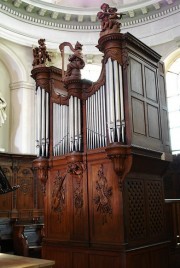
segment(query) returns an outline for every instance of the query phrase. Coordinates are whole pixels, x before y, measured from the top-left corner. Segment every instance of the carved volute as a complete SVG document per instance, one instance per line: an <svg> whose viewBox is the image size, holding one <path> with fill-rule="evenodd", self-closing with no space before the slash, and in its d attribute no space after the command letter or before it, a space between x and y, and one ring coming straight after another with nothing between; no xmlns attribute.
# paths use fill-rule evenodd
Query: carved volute
<svg viewBox="0 0 180 268"><path fill-rule="evenodd" d="M130 171L132 164L132 154L131 149L129 146L123 145L116 143L113 144L109 146L105 149L108 157L109 158L112 160L114 169L118 177L119 181L118 180L120 189L121 191L123 188L123 184L125 177Z"/></svg>

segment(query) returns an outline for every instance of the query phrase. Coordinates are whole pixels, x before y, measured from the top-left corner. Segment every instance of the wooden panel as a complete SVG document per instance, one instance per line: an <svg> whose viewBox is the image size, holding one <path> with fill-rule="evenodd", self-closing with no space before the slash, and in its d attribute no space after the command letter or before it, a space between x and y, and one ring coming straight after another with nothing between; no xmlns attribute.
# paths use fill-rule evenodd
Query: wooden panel
<svg viewBox="0 0 180 268"><path fill-rule="evenodd" d="M17 176L18 176L17 180L17 184L21 186L20 187L17 192L17 209L30 209L32 208L32 204L34 204L34 184L33 174L30 168L28 168L24 167L26 168L21 168L18 172Z"/></svg>
<svg viewBox="0 0 180 268"><path fill-rule="evenodd" d="M126 180L125 189L125 202L126 204L125 211L127 219L127 230L128 240L131 241L136 241L145 240L146 238L147 233L146 222L146 215L145 211L146 207L145 200L145 190L144 183L142 179L135 179L131 180Z"/></svg>
<svg viewBox="0 0 180 268"><path fill-rule="evenodd" d="M58 246L54 247L55 246L50 247L44 246L42 249L42 258L50 260L54 260L55 261L55 265L54 268L72 268L72 255L70 251L61 249L62 248L58 248ZM83 268L82 266L81 268Z"/></svg>
<svg viewBox="0 0 180 268"><path fill-rule="evenodd" d="M72 258L73 268L78 268L87 267L88 265L89 260L88 255L88 254L80 252L73 252L72 254Z"/></svg>
<svg viewBox="0 0 180 268"><path fill-rule="evenodd" d="M141 178L127 178L125 184L125 205L124 205L126 224L127 235L127 239L129 247L131 247L140 243L148 243L153 240L156 241L162 239L165 234L165 225L164 210L163 187L162 182L160 179L145 176Z"/></svg>
<svg viewBox="0 0 180 268"><path fill-rule="evenodd" d="M118 185L118 179L113 169L111 161L110 164L106 162L102 164L102 160L101 163L89 163L88 167L89 175L90 181L89 179L90 208L91 230L91 242L103 242L115 244L122 240L122 235L121 231L122 225L122 210L121 212L122 201L120 195L120 191ZM116 216L119 215L119 217Z"/></svg>
<svg viewBox="0 0 180 268"><path fill-rule="evenodd" d="M169 129L168 116L168 112L167 110L163 110L162 113L162 123L164 126L164 130L162 134L164 138L165 144L166 145L169 147L170 150L170 138Z"/></svg>
<svg viewBox="0 0 180 268"><path fill-rule="evenodd" d="M166 92L165 81L163 76L161 74L159 77L159 84L160 88L161 96L162 105L165 106L167 105Z"/></svg>
<svg viewBox="0 0 180 268"><path fill-rule="evenodd" d="M147 105L147 109L148 123L148 131L149 136L153 138L160 139L160 134L159 117L159 112L157 107L151 105Z"/></svg>
<svg viewBox="0 0 180 268"><path fill-rule="evenodd" d="M148 98L156 102L157 102L157 95L156 82L156 78L155 74L156 75L155 71L152 70L146 67L145 68L145 82L146 94L147 98Z"/></svg>
<svg viewBox="0 0 180 268"><path fill-rule="evenodd" d="M169 266L169 251L167 247L164 247L166 248L152 250L150 253L151 265L151 267L164 268L168 268L172 266ZM171 267L174 268L174 266Z"/></svg>
<svg viewBox="0 0 180 268"><path fill-rule="evenodd" d="M16 191L4 195L0 195L0 217L4 217L15 218L19 221L31 221L29 222L35 221L41 217L41 221L43 216L42 212L44 207L43 200L43 196L39 182L37 182L37 178L33 175L32 163L36 156L26 155L15 155L2 153L0 156L0 165L3 169L12 187L13 186L19 183L20 187Z"/></svg>
<svg viewBox="0 0 180 268"><path fill-rule="evenodd" d="M148 219L147 221L150 239L156 238L163 236L165 231L165 226L164 209L164 205L163 188L162 181L160 180L149 180L145 182L146 188L147 208L148 215Z"/></svg>
<svg viewBox="0 0 180 268"><path fill-rule="evenodd" d="M166 246L160 245L159 247L155 246L155 247L137 249L137 250L130 252L127 253L127 259L126 257L127 263L127 268L136 268L134 267L143 268L167 268L172 266L169 266L169 256L168 247Z"/></svg>
<svg viewBox="0 0 180 268"><path fill-rule="evenodd" d="M127 258L127 266L125 267L130 268L136 268L134 267L143 268L149 268L151 267L150 262L150 258L147 252L145 253L146 252L141 252L138 254L129 254ZM155 268L154 266L153 268Z"/></svg>
<svg viewBox="0 0 180 268"><path fill-rule="evenodd" d="M133 130L134 132L142 135L146 135L145 120L145 113L144 102L135 98L132 98L132 109L133 125Z"/></svg>
<svg viewBox="0 0 180 268"><path fill-rule="evenodd" d="M9 194L0 195L0 217L7 217L11 215L8 215L10 212L12 208L12 193L7 193ZM11 186L12 184L12 180L13 178L12 171L4 162L4 165L1 165L1 167L10 184Z"/></svg>
<svg viewBox="0 0 180 268"><path fill-rule="evenodd" d="M136 60L131 58L130 59L130 64L131 80L131 87L132 91L133 91L139 94L144 95L143 92L143 87L142 68L142 64Z"/></svg>
<svg viewBox="0 0 180 268"><path fill-rule="evenodd" d="M71 187L70 182L67 178L67 176L66 169L53 169L50 173L50 178L48 181L47 185L49 200L48 204L47 213L46 215L48 218L47 226L48 230L47 230L50 237L53 238L63 240L70 239L70 222L72 219L72 215L70 211L69 204L70 201L71 203Z"/></svg>
<svg viewBox="0 0 180 268"><path fill-rule="evenodd" d="M91 254L89 257L89 268L93 268L95 267L102 268L119 267L123 267L121 266L120 265L119 257L115 256L108 256L104 254L100 255L101 254Z"/></svg>

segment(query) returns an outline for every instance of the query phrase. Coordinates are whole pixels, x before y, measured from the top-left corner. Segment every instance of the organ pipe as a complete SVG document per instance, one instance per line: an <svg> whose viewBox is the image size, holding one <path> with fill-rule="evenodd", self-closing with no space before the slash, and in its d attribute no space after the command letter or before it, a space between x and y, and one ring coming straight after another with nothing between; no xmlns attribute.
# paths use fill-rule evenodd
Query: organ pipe
<svg viewBox="0 0 180 268"><path fill-rule="evenodd" d="M56 104L58 103L53 103L53 152L54 156L57 156L65 154L69 152L68 142L67 141L69 135L68 131L69 131L68 125L70 125L67 123L69 120L68 106L64 105Z"/></svg>
<svg viewBox="0 0 180 268"><path fill-rule="evenodd" d="M124 109L123 91L122 76L122 68L120 64L116 61L114 61L110 58L109 58L106 64L106 99L107 121L107 125L108 129L109 141L110 143L115 142L124 142L125 140L125 130Z"/></svg>
<svg viewBox="0 0 180 268"><path fill-rule="evenodd" d="M82 148L82 142L81 123L81 101L77 97L71 96L69 100L69 128L70 142L69 140L70 146L70 151L80 151Z"/></svg>
<svg viewBox="0 0 180 268"><path fill-rule="evenodd" d="M106 145L106 130L105 132L106 126L106 120L105 105L105 101L104 86L101 86L100 89L91 96L86 100L86 111L87 131L87 145L88 149L93 149L101 147Z"/></svg>
<svg viewBox="0 0 180 268"><path fill-rule="evenodd" d="M49 93L45 91L46 90L38 86L36 93L36 139L37 156L40 157L48 157L49 145Z"/></svg>

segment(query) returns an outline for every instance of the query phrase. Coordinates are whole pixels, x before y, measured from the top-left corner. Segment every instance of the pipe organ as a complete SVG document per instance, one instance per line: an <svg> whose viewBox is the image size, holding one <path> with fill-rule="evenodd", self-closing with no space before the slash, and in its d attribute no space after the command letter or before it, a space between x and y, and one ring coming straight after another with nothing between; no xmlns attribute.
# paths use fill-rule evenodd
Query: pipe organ
<svg viewBox="0 0 180 268"><path fill-rule="evenodd" d="M102 63L102 72L97 82L81 79L80 71L84 66L81 44L77 42L74 49L71 44L65 42L59 46L63 52L63 46L68 45L74 54L70 56L66 72L53 66L47 67L42 64L33 65L32 76L36 82L37 88L37 141L38 157L34 162L34 167L40 180L44 184L45 220L45 236L42 249L43 258L55 260L57 268L112 268L168 268L169 246L166 229L162 175L171 160L171 154L169 141L164 69L158 54L129 33L123 34L119 32L119 24L114 18L102 23L103 29L100 34L97 47L104 55ZM104 16L111 16L114 9L109 9L108 5L104 4L106 9Z"/></svg>

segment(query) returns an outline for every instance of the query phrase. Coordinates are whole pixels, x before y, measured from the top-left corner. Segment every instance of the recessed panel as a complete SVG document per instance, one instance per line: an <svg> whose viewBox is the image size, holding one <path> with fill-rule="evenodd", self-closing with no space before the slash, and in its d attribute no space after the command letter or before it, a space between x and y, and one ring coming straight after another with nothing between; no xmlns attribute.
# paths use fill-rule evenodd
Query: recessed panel
<svg viewBox="0 0 180 268"><path fill-rule="evenodd" d="M139 94L143 95L143 89L142 76L143 78L142 73L142 64L135 60L131 58L130 62L131 70L131 87L132 91L133 91Z"/></svg>
<svg viewBox="0 0 180 268"><path fill-rule="evenodd" d="M148 98L154 101L157 101L157 91L156 87L155 72L150 69L146 67L145 68L145 80L146 90L146 94L147 98Z"/></svg>
<svg viewBox="0 0 180 268"><path fill-rule="evenodd" d="M134 132L142 135L146 135L145 120L145 119L144 102L135 98L132 98L132 108L133 130Z"/></svg>
<svg viewBox="0 0 180 268"><path fill-rule="evenodd" d="M151 105L149 105L147 106L148 118L148 122L149 136L153 138L159 139L160 137L159 121L158 110L158 108Z"/></svg>

